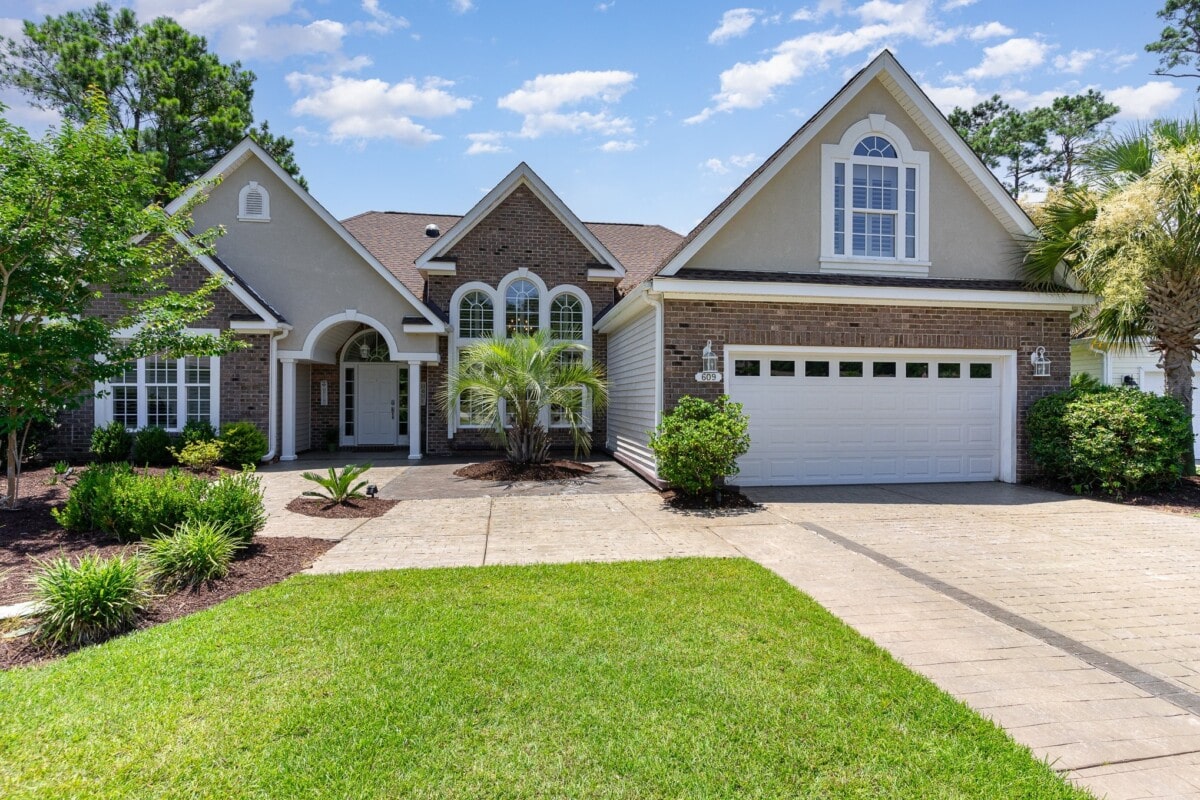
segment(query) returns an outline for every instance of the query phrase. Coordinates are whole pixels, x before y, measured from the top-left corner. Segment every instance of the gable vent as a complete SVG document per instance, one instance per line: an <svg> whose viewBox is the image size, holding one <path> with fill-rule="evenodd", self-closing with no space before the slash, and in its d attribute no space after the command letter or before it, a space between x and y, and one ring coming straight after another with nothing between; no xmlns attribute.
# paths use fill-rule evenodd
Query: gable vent
<svg viewBox="0 0 1200 800"><path fill-rule="evenodd" d="M255 181L251 181L242 188L239 194L238 218L242 221L249 221L264 222L270 220L270 199L267 190Z"/></svg>

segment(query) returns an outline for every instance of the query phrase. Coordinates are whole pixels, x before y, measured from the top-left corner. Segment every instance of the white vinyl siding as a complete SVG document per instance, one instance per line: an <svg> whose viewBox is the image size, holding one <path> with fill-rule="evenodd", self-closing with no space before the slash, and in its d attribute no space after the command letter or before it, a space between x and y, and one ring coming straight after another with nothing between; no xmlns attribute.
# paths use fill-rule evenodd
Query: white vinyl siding
<svg viewBox="0 0 1200 800"><path fill-rule="evenodd" d="M655 470L655 460L649 448L649 432L657 426L656 389L657 360L655 351L656 333L656 317L653 309L647 308L645 313L610 334L608 342L608 372L609 388L608 425L608 446L610 450L642 466L652 474Z"/></svg>
<svg viewBox="0 0 1200 800"><path fill-rule="evenodd" d="M1103 358L1100 354L1090 349L1085 343L1072 344L1071 351L1071 367L1070 371L1071 377L1081 374L1088 374L1099 380L1103 380Z"/></svg>

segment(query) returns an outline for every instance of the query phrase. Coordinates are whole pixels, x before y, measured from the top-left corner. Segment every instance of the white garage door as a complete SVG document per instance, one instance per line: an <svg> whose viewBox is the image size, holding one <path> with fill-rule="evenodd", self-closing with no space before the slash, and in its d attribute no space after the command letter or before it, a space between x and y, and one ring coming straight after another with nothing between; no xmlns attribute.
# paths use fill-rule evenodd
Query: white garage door
<svg viewBox="0 0 1200 800"><path fill-rule="evenodd" d="M1001 478L1002 425L1002 360L994 355L962 353L952 355L867 352L811 353L758 353L730 350L729 395L743 404L750 419L751 450L740 461L741 473L735 481L742 485L778 485L960 481L986 481Z"/></svg>

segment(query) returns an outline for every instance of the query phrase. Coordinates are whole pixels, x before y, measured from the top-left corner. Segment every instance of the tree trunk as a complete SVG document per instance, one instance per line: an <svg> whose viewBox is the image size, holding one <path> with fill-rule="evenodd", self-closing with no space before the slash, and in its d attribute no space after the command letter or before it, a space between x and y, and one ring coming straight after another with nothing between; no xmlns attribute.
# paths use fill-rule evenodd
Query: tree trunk
<svg viewBox="0 0 1200 800"><path fill-rule="evenodd" d="M6 467L7 485L4 506L10 509L15 509L18 497L20 453L18 447L19 441L18 432L14 430L7 434L7 450Z"/></svg>
<svg viewBox="0 0 1200 800"><path fill-rule="evenodd" d="M541 464L547 459L550 446L550 442L545 430L541 425L534 424L526 426L516 425L508 435L507 446L507 456L509 461L518 464Z"/></svg>
<svg viewBox="0 0 1200 800"><path fill-rule="evenodd" d="M1193 412L1193 361L1197 353L1197 337L1200 333L1200 277L1171 275L1163 279L1156 285L1147 288L1148 323L1153 335L1152 350L1160 352L1164 373L1166 394L1177 399L1184 405L1191 421ZM1195 459L1193 450L1189 450L1184 457L1184 474L1195 475Z"/></svg>

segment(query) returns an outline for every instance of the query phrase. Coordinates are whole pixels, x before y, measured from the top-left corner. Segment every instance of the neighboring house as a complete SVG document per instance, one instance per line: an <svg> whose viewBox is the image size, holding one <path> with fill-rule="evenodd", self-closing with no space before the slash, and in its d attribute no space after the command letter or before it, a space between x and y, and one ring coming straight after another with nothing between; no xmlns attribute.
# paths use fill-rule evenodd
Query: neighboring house
<svg viewBox="0 0 1200 800"><path fill-rule="evenodd" d="M484 337L540 328L589 346L588 356L608 368L609 409L591 414L595 440L623 462L653 478L648 432L682 395L730 395L750 412L752 448L742 462L742 484L1018 480L1029 473L1022 419L1029 403L1069 382L1069 324L1082 295L1031 291L1022 284L1014 256L1017 238L1032 231L1029 220L889 53L884 51L685 238L658 226L584 223L523 163L463 216L370 211L338 223L251 141L242 142L206 176L222 178L194 213L198 229L224 225L215 258L199 257L180 273L184 286L220 271L232 279L208 325L235 328L255 346L222 359L142 362L92 408L65 420L70 439L82 450L93 425L119 418L131 427L157 423L173 429L197 415L217 423L249 418L269 433L274 458L322 446L329 429L342 447L399 449L414 458L485 447L484 434L461 409L444 414L435 401L462 348ZM1030 357L1041 348L1051 363L1048 377L1037 377ZM701 361L709 342L715 365Z"/></svg>
<svg viewBox="0 0 1200 800"><path fill-rule="evenodd" d="M1134 348L1118 348L1102 345L1093 336L1076 338L1071 344L1071 376L1078 374L1088 374L1108 385L1129 386L1160 395L1165 394L1165 373L1161 365L1159 354L1151 352L1147 343L1143 342ZM1200 435L1200 421L1195 414L1200 407L1194 405L1193 422L1193 432ZM1193 362L1193 371L1200 375L1200 358ZM1200 439L1196 444L1196 456L1200 460Z"/></svg>

